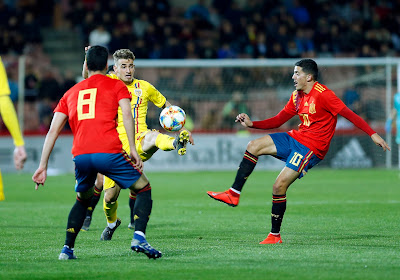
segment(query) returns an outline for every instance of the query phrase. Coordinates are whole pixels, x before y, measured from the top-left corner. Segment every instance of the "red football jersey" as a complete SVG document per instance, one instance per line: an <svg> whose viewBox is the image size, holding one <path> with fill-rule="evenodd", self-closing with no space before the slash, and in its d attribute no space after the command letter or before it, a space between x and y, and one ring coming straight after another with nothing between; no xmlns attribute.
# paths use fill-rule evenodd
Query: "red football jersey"
<svg viewBox="0 0 400 280"><path fill-rule="evenodd" d="M74 135L72 153L75 156L82 154L99 153L118 153L122 151L122 145L116 129L117 125L117 116L119 104L119 100L126 98L131 99L131 95L124 83L119 80L112 79L104 75L96 74L82 81L74 86L63 95L54 111L63 113L67 115L71 129Z"/></svg>
<svg viewBox="0 0 400 280"><path fill-rule="evenodd" d="M284 108L285 111L290 114L299 116L301 123L298 130L292 130L288 132L290 136L313 151L322 160L328 151L330 143L335 131L337 120L337 115L346 105L336 96L334 92L316 81L310 93L306 94L302 92L294 91L290 99Z"/></svg>

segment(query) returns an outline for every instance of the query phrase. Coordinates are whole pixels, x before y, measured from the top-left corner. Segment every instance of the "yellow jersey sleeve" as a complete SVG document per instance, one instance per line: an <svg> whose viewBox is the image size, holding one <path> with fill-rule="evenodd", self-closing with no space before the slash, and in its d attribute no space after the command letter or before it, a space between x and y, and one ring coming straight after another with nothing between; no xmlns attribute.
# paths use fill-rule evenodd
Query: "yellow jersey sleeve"
<svg viewBox="0 0 400 280"><path fill-rule="evenodd" d="M151 84L145 81L143 81L145 84L148 92L149 100L156 106L160 108L165 105L166 99L152 84Z"/></svg>
<svg viewBox="0 0 400 280"><path fill-rule="evenodd" d="M5 68L1 59L1 56L0 59L0 96L6 95L10 95L10 90L7 77Z"/></svg>
<svg viewBox="0 0 400 280"><path fill-rule="evenodd" d="M20 129L15 109L10 97L7 95L1 95L0 98L0 113L4 122L10 133L14 141L14 145L17 146L23 146L24 144L23 138Z"/></svg>

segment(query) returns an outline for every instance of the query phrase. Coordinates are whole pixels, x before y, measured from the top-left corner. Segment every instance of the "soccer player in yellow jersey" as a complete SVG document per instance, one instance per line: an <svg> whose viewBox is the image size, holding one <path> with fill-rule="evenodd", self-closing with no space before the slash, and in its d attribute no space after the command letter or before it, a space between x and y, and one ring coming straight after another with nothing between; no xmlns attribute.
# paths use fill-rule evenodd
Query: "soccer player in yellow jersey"
<svg viewBox="0 0 400 280"><path fill-rule="evenodd" d="M143 161L147 161L159 149L166 151L176 150L180 156L186 154L186 146L187 142L194 144L193 138L190 132L183 128L179 132L175 138L155 130L151 130L147 127L146 120L148 106L148 102L154 103L157 107L162 108L172 106L165 97L152 85L147 81L135 79L134 74L135 70L134 65L135 55L128 49L120 49L113 54L114 62L114 74L108 74L108 76L115 79L119 79L125 83L132 95L131 108L135 123L135 145L139 155ZM109 203L113 197L118 196L120 189L111 179L104 177L104 187L105 191L104 204L104 210L106 214L108 224L101 237L102 240L111 240L112 235L116 228L120 223L116 216L117 203ZM129 199L131 221L128 226L130 229L134 229L134 220L140 218L135 207L136 194L131 191ZM97 195L88 211L83 230L88 230L91 220L91 215L99 199L101 192L100 186L96 186L95 191ZM120 139L123 145L123 149L129 153L130 149L125 130L122 125L119 110L118 125L117 129L119 133ZM87 73L83 70L82 76L86 78Z"/></svg>
<svg viewBox="0 0 400 280"><path fill-rule="evenodd" d="M22 169L27 157L24 145L24 141L20 130L16 113L12 102L10 96L10 90L6 73L3 63L0 56L0 112L1 116L11 135L14 141L15 148L14 153L14 163L17 170ZM0 201L5 199L2 182L1 171L0 172Z"/></svg>

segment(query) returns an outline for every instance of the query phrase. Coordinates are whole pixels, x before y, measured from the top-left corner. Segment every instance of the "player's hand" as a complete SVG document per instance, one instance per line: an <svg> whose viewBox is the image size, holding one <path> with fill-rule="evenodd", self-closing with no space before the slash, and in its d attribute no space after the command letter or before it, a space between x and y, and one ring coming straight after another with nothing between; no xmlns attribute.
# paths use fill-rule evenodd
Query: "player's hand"
<svg viewBox="0 0 400 280"><path fill-rule="evenodd" d="M376 145L382 147L384 151L388 150L389 151L391 150L387 143L386 143L384 139L383 139L376 133L372 135L371 134L371 139L373 140Z"/></svg>
<svg viewBox="0 0 400 280"><path fill-rule="evenodd" d="M142 160L136 151L136 149L133 153L131 150L130 156L132 160L134 163L135 167L139 169L141 171L143 171L143 162Z"/></svg>
<svg viewBox="0 0 400 280"><path fill-rule="evenodd" d="M236 118L235 122L240 122L241 125L245 127L252 127L253 125L253 123L249 117L246 113L240 113Z"/></svg>
<svg viewBox="0 0 400 280"><path fill-rule="evenodd" d="M189 131L188 130L189 134L189 142L191 145L195 145L194 142L194 140L191 132Z"/></svg>
<svg viewBox="0 0 400 280"><path fill-rule="evenodd" d="M25 161L26 161L27 157L26 151L24 146L17 146L14 150L14 164L16 169L19 170L23 169Z"/></svg>
<svg viewBox="0 0 400 280"><path fill-rule="evenodd" d="M32 180L34 181L36 185L35 186L35 190L38 190L40 184L44 185L45 182L47 177L47 169L45 168L39 167L35 172L33 176L32 175Z"/></svg>

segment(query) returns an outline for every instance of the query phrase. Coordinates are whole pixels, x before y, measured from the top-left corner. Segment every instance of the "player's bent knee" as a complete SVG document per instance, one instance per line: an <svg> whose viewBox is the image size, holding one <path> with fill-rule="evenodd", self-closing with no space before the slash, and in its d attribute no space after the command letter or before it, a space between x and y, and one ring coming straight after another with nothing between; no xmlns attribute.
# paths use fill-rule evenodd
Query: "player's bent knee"
<svg viewBox="0 0 400 280"><path fill-rule="evenodd" d="M104 192L104 201L107 203L111 203L116 201L119 195L120 189L119 187L115 186L115 187L107 189Z"/></svg>
<svg viewBox="0 0 400 280"><path fill-rule="evenodd" d="M87 191L80 192L77 192L77 194L78 198L82 200L86 200L90 199L93 195L93 191L94 187L89 188Z"/></svg>
<svg viewBox="0 0 400 280"><path fill-rule="evenodd" d="M272 139L269 135L266 135L266 136L250 141L247 146L247 151L248 151L254 155L259 156L259 155L276 154L276 148L274 143Z"/></svg>
<svg viewBox="0 0 400 280"><path fill-rule="evenodd" d="M274 183L273 188L273 194L276 195L281 195L286 194L288 186L286 184L276 183L278 182Z"/></svg>
<svg viewBox="0 0 400 280"><path fill-rule="evenodd" d="M149 181L145 174L143 173L139 178L129 189L135 193L139 190L143 189L145 186L149 184Z"/></svg>

